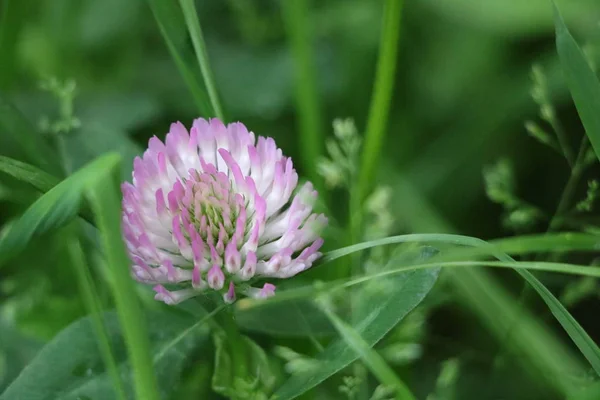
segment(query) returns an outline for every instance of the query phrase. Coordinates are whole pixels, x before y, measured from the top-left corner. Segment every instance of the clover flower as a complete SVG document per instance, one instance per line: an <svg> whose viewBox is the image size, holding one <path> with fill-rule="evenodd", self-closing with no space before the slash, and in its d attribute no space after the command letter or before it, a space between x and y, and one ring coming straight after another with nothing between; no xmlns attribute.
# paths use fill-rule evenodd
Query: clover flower
<svg viewBox="0 0 600 400"><path fill-rule="evenodd" d="M122 225L124 237L132 263L132 275L140 282L155 285L156 299L169 304L176 304L210 289L221 292L226 302L233 302L238 294L259 298L274 295L275 285L266 282L261 288L251 286L259 278L288 278L308 269L320 255L318 251L324 241L317 234L327 223L326 216L311 212L317 193L309 181L295 193L298 177L290 158L284 156L272 138L256 137L241 123L224 124L217 119L195 119L189 133L182 123L173 123L164 143L156 137L150 138L148 149L134 161L133 184L126 182L122 185L123 197Z"/></svg>

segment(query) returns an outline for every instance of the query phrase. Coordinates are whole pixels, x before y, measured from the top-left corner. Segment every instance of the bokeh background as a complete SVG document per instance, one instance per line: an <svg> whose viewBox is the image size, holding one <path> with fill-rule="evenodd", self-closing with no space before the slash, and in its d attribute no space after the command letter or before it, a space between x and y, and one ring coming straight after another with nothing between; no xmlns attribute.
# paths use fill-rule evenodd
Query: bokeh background
<svg viewBox="0 0 600 400"><path fill-rule="evenodd" d="M504 209L486 196L482 170L502 157L513 163L516 193L552 216L570 171L563 158L527 134L524 121L540 121L538 104L531 98L531 65L539 65L545 73L552 103L574 149L584 133L562 76L555 49L552 7L548 0L406 0L397 71L386 141L377 184L392 187L390 211L394 218L394 232L454 232L490 239L514 234L503 222ZM167 49L148 4L140 0L28 0L0 2L0 87L2 98L12 103L36 126L58 114L57 99L39 87L47 78L73 79L78 87L73 110L82 125L67 136L68 152L74 169L109 150L118 150L125 158L123 180L131 176L131 162L153 134L163 138L173 120L188 124L200 114ZM294 63L279 0L206 0L196 2L215 79L228 121L240 120L258 135L273 136L288 155L301 160L294 95ZM456 356L463 363L455 399L552 399L542 379L530 379L518 352L506 357L496 357L505 346L492 327L494 318L468 304L495 300L464 291L454 278L442 280L426 314L426 325L419 337L425 353L407 373L420 374L416 384L426 387L436 378L442 361ZM37 241L31 249L0 272L0 349L0 391L42 344L85 312L78 300L70 267L65 262L59 236ZM323 0L310 2L309 29L312 33L323 131L332 136L331 121L337 117L353 117L360 132L364 129L370 102L381 26L382 2L362 0ZM568 25L595 67L600 58L600 3L596 0L557 1ZM597 290L594 281L584 294L567 306L593 338L600 339ZM3 178L0 184L0 220L7 221L25 208L21 199L30 195L26 188ZM512 273L485 273L503 293L517 299L523 284ZM544 307L531 295L525 304L541 316L553 337L570 346ZM558 295L579 282L576 278L552 275L543 280ZM348 205L344 193L332 191L334 214L343 223ZM0 132L0 154L23 159L6 134ZM540 217L524 232L544 232L549 220ZM600 172L596 167L582 180L576 198L585 197L585 181ZM192 49L183 24L177 45ZM300 175L307 166L297 162Z"/></svg>

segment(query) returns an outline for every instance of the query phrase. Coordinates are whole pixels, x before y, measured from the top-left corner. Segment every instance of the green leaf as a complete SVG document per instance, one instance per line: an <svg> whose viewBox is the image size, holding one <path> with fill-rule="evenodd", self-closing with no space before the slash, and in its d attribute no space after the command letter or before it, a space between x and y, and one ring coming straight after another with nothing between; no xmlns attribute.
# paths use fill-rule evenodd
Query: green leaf
<svg viewBox="0 0 600 400"><path fill-rule="evenodd" d="M186 48L186 44L183 39L185 36L185 21L181 12L174 1L152 0L147 0L171 55L185 82L189 89L201 115L212 116L210 103L200 77L194 64L191 60L191 54Z"/></svg>
<svg viewBox="0 0 600 400"><path fill-rule="evenodd" d="M558 53L568 86L587 135L598 158L600 158L600 82L590 67L583 53L577 43L571 35L555 3L555 11L556 45Z"/></svg>
<svg viewBox="0 0 600 400"><path fill-rule="evenodd" d="M379 291L369 290L369 303L358 309L354 317L356 322L352 326L356 331L369 346L373 346L380 340L412 310L422 301L433 286L439 274L439 269L425 269L427 270L413 271L403 273L386 280L384 289ZM359 355L343 340L338 340L327 347L318 357L318 366L315 370L299 373L289 378L278 390L275 395L278 400L285 400L295 398L344 368L357 359ZM432 254L428 251L420 253L420 258L428 257ZM379 285L375 281L372 285ZM393 291L387 290L393 287Z"/></svg>
<svg viewBox="0 0 600 400"><path fill-rule="evenodd" d="M25 212L8 230L0 240L0 265L24 249L34 236L42 234L65 225L76 216L80 206L84 190L88 184L100 175L113 168L119 157L111 153L97 159L54 187L32 204ZM87 219L91 220L89 213L84 213Z"/></svg>
<svg viewBox="0 0 600 400"><path fill-rule="evenodd" d="M378 379L380 383L390 389L397 394L397 399L415 400L414 396L410 390L389 365L385 361L381 355L375 350L350 326L342 320L326 305L322 308L328 317L339 332L342 338L355 352L362 360L369 369Z"/></svg>
<svg viewBox="0 0 600 400"><path fill-rule="evenodd" d="M112 400L116 398L111 380L102 362L102 358L98 350L93 324L90 318L86 317L67 327L42 349L36 357L0 397L1 400L46 400L50 399L65 400L87 399L100 400ZM154 356L152 360L161 389L166 393L170 391L182 372L186 362L197 348L208 342L206 330L197 329L198 325L193 319L181 317L172 313L153 313L148 315L149 324L147 334L152 344ZM127 384L128 398L132 398L131 375L129 365L125 358L123 335L119 325L117 316L113 311L104 314L104 320L112 347L117 350L119 369Z"/></svg>
<svg viewBox="0 0 600 400"><path fill-rule="evenodd" d="M47 173L32 165L4 156L0 156L0 171L5 173L20 181L26 182L38 190L45 193L50 190L55 186L60 183L59 179Z"/></svg>
<svg viewBox="0 0 600 400"><path fill-rule="evenodd" d="M297 300L284 303L266 303L262 306L256 306L260 303L237 302L235 317L236 322L244 329L255 332L278 336L298 337L334 335L336 331L327 318L312 302L304 300Z"/></svg>

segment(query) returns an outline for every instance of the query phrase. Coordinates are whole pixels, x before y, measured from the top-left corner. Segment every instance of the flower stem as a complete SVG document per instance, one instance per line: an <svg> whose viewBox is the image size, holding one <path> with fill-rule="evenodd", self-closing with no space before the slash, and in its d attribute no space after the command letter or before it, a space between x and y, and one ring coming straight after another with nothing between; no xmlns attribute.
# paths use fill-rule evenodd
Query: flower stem
<svg viewBox="0 0 600 400"><path fill-rule="evenodd" d="M226 342L228 343L231 357L233 371L235 376L243 379L246 378L248 373L246 351L244 344L245 342L236 322L233 317L233 312L231 307L230 309L226 309L214 316L215 323L212 329L219 329L226 334Z"/></svg>
<svg viewBox="0 0 600 400"><path fill-rule="evenodd" d="M214 113L216 117L223 121L224 117L217 93L211 69L208 60L208 56L194 0L180 0L180 3L196 55L198 62Z"/></svg>

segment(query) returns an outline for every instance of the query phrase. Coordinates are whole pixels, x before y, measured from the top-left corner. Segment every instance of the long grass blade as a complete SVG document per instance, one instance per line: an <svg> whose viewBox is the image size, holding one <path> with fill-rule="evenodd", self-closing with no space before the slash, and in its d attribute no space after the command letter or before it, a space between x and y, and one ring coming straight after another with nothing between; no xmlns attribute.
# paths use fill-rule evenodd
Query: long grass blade
<svg viewBox="0 0 600 400"><path fill-rule="evenodd" d="M120 206L116 176L120 170L118 162L101 177L90 184L87 191L87 196L93 209L96 223L100 233L110 274L111 282L117 310L131 362L135 389L138 399L151 400L158 400L157 382L154 373L149 340L145 330L146 324L129 270L129 261L121 235Z"/></svg>
<svg viewBox="0 0 600 400"><path fill-rule="evenodd" d="M398 45L399 41L401 16L403 8L403 0L386 0L384 8L384 20L380 44L380 51L378 61L373 94L370 107L364 142L358 185L358 197L360 202L366 196L373 182L386 130L394 85Z"/></svg>
<svg viewBox="0 0 600 400"><path fill-rule="evenodd" d="M147 0L169 51L180 73L184 80L201 115L207 116L211 115L211 106L204 87L201 83L200 77L197 75L186 54L186 49L177 45L177 36L178 32L184 24L182 13L173 1L154 0Z"/></svg>
<svg viewBox="0 0 600 400"><path fill-rule="evenodd" d="M184 18L192 41L198 62L208 94L214 115L224 122L224 117L214 82L214 78L209 64L207 51L194 0L180 0L180 4L183 11Z"/></svg>
<svg viewBox="0 0 600 400"><path fill-rule="evenodd" d="M590 67L583 53L566 26L562 17L555 3L554 5L555 13L556 45L561 64L567 81L568 86L587 135L598 158L600 158L600 82L593 71Z"/></svg>
<svg viewBox="0 0 600 400"><path fill-rule="evenodd" d="M44 193L50 190L55 186L60 183L59 179L51 175L32 165L4 156L0 156L0 171L18 180L28 183L36 189Z"/></svg>
<svg viewBox="0 0 600 400"><path fill-rule="evenodd" d="M513 254L520 254L520 252L532 252L532 247L527 246L543 243L547 246L547 242L558 237L563 237L557 243L555 251L559 251L569 242L581 250L583 246L589 250L597 250L600 240L596 235L572 234L534 236L530 238L515 238L489 243L480 239L457 235L434 234L430 235L423 235L404 235L404 238L396 236L397 240L415 239L419 236L428 236L435 241L445 241L451 243L478 248L472 256L481 251L487 252L502 261L515 262L512 258L505 253L507 248L514 251L508 251ZM535 290L547 305L552 313L594 369L596 373L600 376L600 349L587 333L568 311L544 285L528 271L516 270ZM343 255L350 254L341 249L337 253L325 255L327 260L331 260ZM358 250L364 248L365 243L349 247ZM455 257L459 255L464 256L469 253L456 253ZM382 242L387 239L383 239L375 242Z"/></svg>
<svg viewBox="0 0 600 400"><path fill-rule="evenodd" d="M105 326L103 320L102 308L97 291L85 260L85 256L78 239L73 237L68 239L67 246L71 261L74 267L82 298L89 313L96 333L100 352L114 386L118 399L126 399L125 393L118 369L117 364L112 351L108 334Z"/></svg>
<svg viewBox="0 0 600 400"><path fill-rule="evenodd" d="M292 53L295 63L295 98L298 115L299 141L304 170L317 187L321 187L322 178L317 174L316 162L323 154L324 142L319 97L317 87L316 66L311 46L312 42L311 27L309 20L308 0L288 0L281 3L285 23Z"/></svg>

